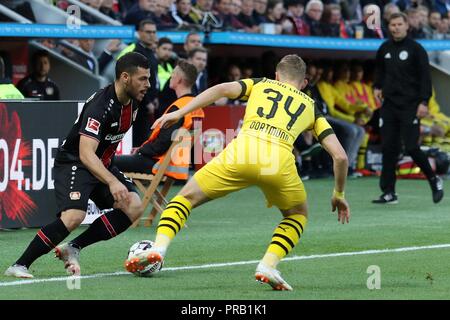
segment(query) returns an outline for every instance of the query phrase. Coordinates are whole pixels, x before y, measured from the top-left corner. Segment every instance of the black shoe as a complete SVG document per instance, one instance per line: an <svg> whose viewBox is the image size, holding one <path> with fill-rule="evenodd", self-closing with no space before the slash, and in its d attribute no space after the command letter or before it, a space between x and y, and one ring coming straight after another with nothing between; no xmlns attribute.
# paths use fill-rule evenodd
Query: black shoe
<svg viewBox="0 0 450 320"><path fill-rule="evenodd" d="M394 193L384 193L378 198L380 199L372 200L372 203L379 204L397 204L398 202L398 198L396 194Z"/></svg>
<svg viewBox="0 0 450 320"><path fill-rule="evenodd" d="M432 190L432 194L433 202L436 203L440 202L442 199L444 195L443 184L443 179L438 176L436 176L429 181Z"/></svg>

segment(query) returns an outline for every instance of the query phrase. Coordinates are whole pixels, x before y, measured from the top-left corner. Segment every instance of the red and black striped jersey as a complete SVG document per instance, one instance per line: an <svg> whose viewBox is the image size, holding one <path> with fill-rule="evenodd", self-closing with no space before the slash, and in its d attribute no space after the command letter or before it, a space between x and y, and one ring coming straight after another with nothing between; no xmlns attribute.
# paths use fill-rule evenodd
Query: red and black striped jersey
<svg viewBox="0 0 450 320"><path fill-rule="evenodd" d="M94 93L86 102L78 118L60 147L56 156L56 160L60 162L66 162L79 161L79 152L80 134L98 140L99 144L96 153L106 167L109 167L118 145L134 122L139 105L137 101L133 101L128 105L122 105L119 101L116 95L114 85L112 84Z"/></svg>

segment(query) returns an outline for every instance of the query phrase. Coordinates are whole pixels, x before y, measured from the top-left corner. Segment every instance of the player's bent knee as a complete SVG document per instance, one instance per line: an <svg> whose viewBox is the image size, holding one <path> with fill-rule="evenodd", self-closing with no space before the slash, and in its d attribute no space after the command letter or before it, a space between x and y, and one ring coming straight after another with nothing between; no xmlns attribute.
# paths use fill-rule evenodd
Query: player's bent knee
<svg viewBox="0 0 450 320"><path fill-rule="evenodd" d="M144 209L142 206L142 202L138 195L136 193L132 193L132 197L130 202L128 206L122 210L124 211L124 212L130 219L133 222L141 217L144 211Z"/></svg>
<svg viewBox="0 0 450 320"><path fill-rule="evenodd" d="M284 217L289 217L287 216L299 214L306 216L304 217L308 217L307 203L304 203L303 204L297 205L289 209L280 210L282 213Z"/></svg>
<svg viewBox="0 0 450 320"><path fill-rule="evenodd" d="M81 210L75 209L70 209L61 213L61 219L66 227L68 231L72 231L78 227L82 223L85 218L86 214L86 212Z"/></svg>
<svg viewBox="0 0 450 320"><path fill-rule="evenodd" d="M195 180L196 179L190 179L187 184L183 187L179 193L179 195L181 195L188 200L191 204L193 208L197 207L202 204L210 200L200 188Z"/></svg>

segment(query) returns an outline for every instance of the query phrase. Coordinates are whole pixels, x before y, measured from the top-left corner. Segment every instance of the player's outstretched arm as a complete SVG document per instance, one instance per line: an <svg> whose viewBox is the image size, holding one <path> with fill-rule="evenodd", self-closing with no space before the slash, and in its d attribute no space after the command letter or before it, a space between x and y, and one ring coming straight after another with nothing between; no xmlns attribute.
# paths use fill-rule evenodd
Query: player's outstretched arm
<svg viewBox="0 0 450 320"><path fill-rule="evenodd" d="M338 221L342 223L348 223L350 218L350 208L345 198L345 193L344 193L347 174L348 166L348 159L344 149L338 140L335 134L330 134L324 138L321 142L322 145L328 153L329 153L333 160L333 165L335 180L335 186L332 197L331 201L332 207L332 211L338 210Z"/></svg>
<svg viewBox="0 0 450 320"><path fill-rule="evenodd" d="M152 126L152 129L156 128L159 123L163 128L171 127L170 126L177 122L185 115L197 109L210 105L214 102L223 97L234 99L240 95L242 91L242 86L237 82L227 82L209 88L197 96L190 102L184 107L174 112L166 114L156 120Z"/></svg>

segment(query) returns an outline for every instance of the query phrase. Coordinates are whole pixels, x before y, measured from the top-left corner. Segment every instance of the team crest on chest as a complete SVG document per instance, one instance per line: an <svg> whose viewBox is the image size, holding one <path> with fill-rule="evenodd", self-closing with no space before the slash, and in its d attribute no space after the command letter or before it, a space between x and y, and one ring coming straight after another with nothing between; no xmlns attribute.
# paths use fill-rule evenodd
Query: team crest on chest
<svg viewBox="0 0 450 320"><path fill-rule="evenodd" d="M399 56L400 60L404 60L403 61L407 59L408 57L409 56L407 51L404 50L400 52Z"/></svg>

